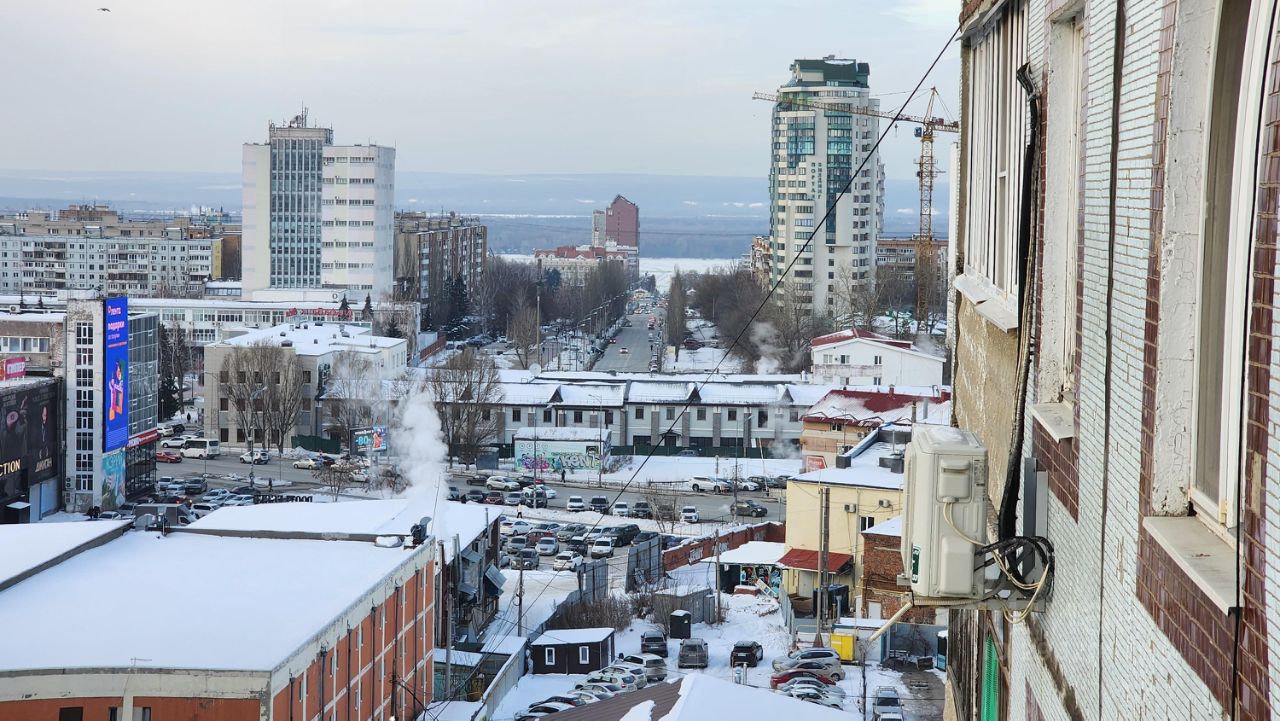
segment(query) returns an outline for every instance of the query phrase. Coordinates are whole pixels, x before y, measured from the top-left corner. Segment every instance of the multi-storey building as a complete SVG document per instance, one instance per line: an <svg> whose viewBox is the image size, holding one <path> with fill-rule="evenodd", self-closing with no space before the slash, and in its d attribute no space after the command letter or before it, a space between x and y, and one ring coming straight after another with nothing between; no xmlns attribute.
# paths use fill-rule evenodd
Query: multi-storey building
<svg viewBox="0 0 1280 721"><path fill-rule="evenodd" d="M568 286L583 286L590 272L602 263L615 262L622 264L629 280L638 279L638 257L634 248L611 245L603 247L587 246L561 246L551 249L539 249L534 251L535 262L539 263L544 273L554 270L558 273L562 284Z"/></svg>
<svg viewBox="0 0 1280 721"><path fill-rule="evenodd" d="M606 245L611 242L621 247L639 248L639 230L640 226L638 206L623 196L617 195L604 212L604 230L602 240L598 245ZM593 212L593 231L595 228L595 216ZM593 241L597 235L593 232Z"/></svg>
<svg viewBox="0 0 1280 721"><path fill-rule="evenodd" d="M1280 401L1277 397L1277 189L1280 185L1280 48L1276 0L1177 2L980 0L961 9L961 139L958 176L954 342L955 416L959 426L975 433L987 449L990 539L1040 533L1053 545L1057 567L1040 610L1013 624L996 609L953 612L948 647L948 706L959 719L1271 719L1280 714L1280 597L1276 592L1280 511Z"/></svg>
<svg viewBox="0 0 1280 721"><path fill-rule="evenodd" d="M372 145L334 146L332 129L309 126L305 112L282 126L270 125L267 143L243 145L243 225L241 271L245 296L265 288L322 288L384 294L393 289L394 223L394 148Z"/></svg>
<svg viewBox="0 0 1280 721"><path fill-rule="evenodd" d="M797 259L783 289L802 308L830 316L836 313L838 282L872 283L876 241L883 222L883 168L874 146L878 133L878 117L795 105L796 100L842 103L877 111L880 102L869 95L869 64L829 57L818 60L799 59L791 67L791 80L779 89L773 113L770 178L771 244L770 283L777 282L793 259ZM832 204L838 207L806 248L806 241L817 228L817 224ZM848 193L839 195L848 184Z"/></svg>
<svg viewBox="0 0 1280 721"><path fill-rule="evenodd" d="M881 278L888 274L899 279L908 290L914 292L916 280L917 262L917 240L908 238L886 238L882 237L877 239L875 266ZM948 240L935 237L931 242L932 253L931 274L927 281L933 284L932 288L937 288L940 297L947 281L946 273Z"/></svg>
<svg viewBox="0 0 1280 721"><path fill-rule="evenodd" d="M67 356L63 368L66 389L65 414L67 433L65 503L67 510L84 511L94 506L111 509L127 498L153 490L157 433L159 361L158 332L159 317L154 313L128 311L126 298L105 298L88 292L68 301L62 346Z"/></svg>
<svg viewBox="0 0 1280 721"><path fill-rule="evenodd" d="M104 206L71 206L55 214L34 210L0 218L0 293L43 294L71 288L134 296L199 296L211 277L213 249L227 232L235 233L235 225L195 225L188 216L161 220L122 220L117 212Z"/></svg>
<svg viewBox="0 0 1280 721"><path fill-rule="evenodd" d="M395 215L396 298L400 300L414 300L426 305L448 293L448 284L459 277L470 295L476 291L484 271L487 254L487 228L478 217L454 214L434 216L419 212L402 212Z"/></svg>

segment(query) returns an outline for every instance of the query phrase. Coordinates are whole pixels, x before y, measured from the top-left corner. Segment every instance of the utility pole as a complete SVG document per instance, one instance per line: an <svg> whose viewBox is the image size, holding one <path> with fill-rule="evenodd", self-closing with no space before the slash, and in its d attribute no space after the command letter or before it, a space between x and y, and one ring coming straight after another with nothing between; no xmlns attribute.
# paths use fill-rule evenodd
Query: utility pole
<svg viewBox="0 0 1280 721"><path fill-rule="evenodd" d="M523 562L519 570L517 595L518 617L517 636L524 636L523 629L523 607L524 585L523 579L524 575Z"/></svg>
<svg viewBox="0 0 1280 721"><path fill-rule="evenodd" d="M721 617L721 568L720 564L721 556L719 537L719 530L717 529L714 536L716 562L715 563L716 613L716 621L719 622Z"/></svg>
<svg viewBox="0 0 1280 721"><path fill-rule="evenodd" d="M819 636L825 631L828 601L828 585L827 578L829 558L830 524L830 487L821 487L819 491L820 508L819 531L820 535L819 544L818 580L819 586L817 617L817 628Z"/></svg>

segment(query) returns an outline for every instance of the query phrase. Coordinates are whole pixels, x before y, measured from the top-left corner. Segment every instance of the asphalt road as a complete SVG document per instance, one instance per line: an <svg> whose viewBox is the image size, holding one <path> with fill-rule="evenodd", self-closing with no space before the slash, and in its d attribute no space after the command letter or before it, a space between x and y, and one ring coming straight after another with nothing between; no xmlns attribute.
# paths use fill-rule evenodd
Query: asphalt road
<svg viewBox="0 0 1280 721"><path fill-rule="evenodd" d="M595 371L648 372L652 352L647 325L649 314L634 314L628 316L633 326L622 328L617 337L617 343L609 345L604 354L594 367ZM629 352L623 353L623 348ZM660 333L660 330L652 332Z"/></svg>

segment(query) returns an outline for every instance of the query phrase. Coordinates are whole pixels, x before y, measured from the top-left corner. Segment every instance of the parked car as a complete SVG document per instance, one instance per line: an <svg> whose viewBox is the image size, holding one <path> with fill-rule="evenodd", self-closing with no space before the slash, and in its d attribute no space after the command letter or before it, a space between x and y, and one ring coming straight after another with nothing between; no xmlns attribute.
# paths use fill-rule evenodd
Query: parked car
<svg viewBox="0 0 1280 721"><path fill-rule="evenodd" d="M749 492L759 491L762 487L762 485L750 479L741 479L733 482L733 485L737 487L737 490Z"/></svg>
<svg viewBox="0 0 1280 721"><path fill-rule="evenodd" d="M487 492L483 502L486 504L499 505L503 505L504 499L504 492L495 490Z"/></svg>
<svg viewBox="0 0 1280 721"><path fill-rule="evenodd" d="M455 486L449 486L447 492L447 500L455 501L460 500L463 496L462 492Z"/></svg>
<svg viewBox="0 0 1280 721"><path fill-rule="evenodd" d="M624 661L637 666L643 669L649 682L653 683L665 681L667 674L667 666L665 661L661 656L650 653L624 655Z"/></svg>
<svg viewBox="0 0 1280 721"><path fill-rule="evenodd" d="M232 493L246 495L256 495L259 491L251 485L245 485L247 486L242 486L232 489Z"/></svg>
<svg viewBox="0 0 1280 721"><path fill-rule="evenodd" d="M771 479L769 477L760 475L752 475L745 480L756 484L758 489L767 488Z"/></svg>
<svg viewBox="0 0 1280 721"><path fill-rule="evenodd" d="M650 503L643 501L636 501L630 511L630 517L640 519L653 519L653 511Z"/></svg>
<svg viewBox="0 0 1280 721"><path fill-rule="evenodd" d="M607 512L609 508L609 499L605 496L594 496L590 499L589 509L603 514Z"/></svg>
<svg viewBox="0 0 1280 721"><path fill-rule="evenodd" d="M556 522L551 522L539 522L533 526L532 530L549 532L553 534L557 533L563 524Z"/></svg>
<svg viewBox="0 0 1280 721"><path fill-rule="evenodd" d="M691 489L695 492L699 492L708 491L718 493L725 493L733 491L731 485L726 481L703 476L693 476L690 480Z"/></svg>
<svg viewBox="0 0 1280 721"><path fill-rule="evenodd" d="M529 493L534 488L530 487L525 489L519 496L519 504L532 508L546 508L548 505L548 498L546 494L541 492Z"/></svg>
<svg viewBox="0 0 1280 721"><path fill-rule="evenodd" d="M694 449L684 449L677 453L677 457L699 457L699 452Z"/></svg>
<svg viewBox="0 0 1280 721"><path fill-rule="evenodd" d="M229 497L223 504L225 506L249 506L254 504L254 496L247 494L237 494Z"/></svg>
<svg viewBox="0 0 1280 721"><path fill-rule="evenodd" d="M185 435L179 435L175 436L172 436L162 439L159 444L160 448L173 449L180 449L184 448L188 439L193 438L193 436Z"/></svg>
<svg viewBox="0 0 1280 721"><path fill-rule="evenodd" d="M559 545L554 536L548 536L537 541L536 550L540 556L555 556L559 551Z"/></svg>
<svg viewBox="0 0 1280 721"><path fill-rule="evenodd" d="M155 460L159 463L178 463L182 462L182 457L180 454L169 451L158 451L155 455Z"/></svg>
<svg viewBox="0 0 1280 721"><path fill-rule="evenodd" d="M643 666L636 666L623 661L616 661L598 672L597 673L603 674L612 674L633 685L637 689L645 688L648 684L648 677Z"/></svg>
<svg viewBox="0 0 1280 721"><path fill-rule="evenodd" d="M558 498L558 493L555 489L548 486L541 482L523 487L522 492L527 495L540 495L549 500L553 500Z"/></svg>
<svg viewBox="0 0 1280 721"><path fill-rule="evenodd" d="M592 559L611 557L614 555L614 544L612 538L602 537L592 542L590 549L590 555Z"/></svg>
<svg viewBox="0 0 1280 721"><path fill-rule="evenodd" d="M776 672L770 677L770 687L775 689L779 686L800 677L804 677L817 679L829 685L835 685L836 681L832 677L818 674L812 671L801 669L790 669Z"/></svg>
<svg viewBox="0 0 1280 721"><path fill-rule="evenodd" d="M677 664L678 668L707 668L709 661L708 647L705 640L697 638L682 639L679 650Z"/></svg>
<svg viewBox="0 0 1280 721"><path fill-rule="evenodd" d="M821 678L829 679L837 683L844 678L844 671L838 664L834 666L825 659L799 661L785 665L778 672L793 671L802 671Z"/></svg>
<svg viewBox="0 0 1280 721"><path fill-rule="evenodd" d="M315 470L323 468L324 466L323 462L315 458L302 458L294 461L292 464L294 468L308 470Z"/></svg>
<svg viewBox="0 0 1280 721"><path fill-rule="evenodd" d="M774 477L769 477L766 482L766 486L769 488L775 488L786 489L789 478L788 476L776 476Z"/></svg>
<svg viewBox="0 0 1280 721"><path fill-rule="evenodd" d="M831 685L822 680L815 677L804 676L793 679L779 685L777 691L788 691L792 689L806 687L815 688L828 694L840 698L844 698L846 694L845 690L838 685Z"/></svg>
<svg viewBox="0 0 1280 721"><path fill-rule="evenodd" d="M504 549L514 555L529 547L529 541L526 536L520 535L506 538L504 544Z"/></svg>
<svg viewBox="0 0 1280 721"><path fill-rule="evenodd" d="M575 684L575 689L586 691L595 694L600 693L607 694L606 698L622 693L625 690L618 684L594 681L589 682L584 680Z"/></svg>
<svg viewBox="0 0 1280 721"><path fill-rule="evenodd" d="M626 517L630 515L630 507L628 503L623 501L620 501L613 504L612 511L612 515L623 517Z"/></svg>
<svg viewBox="0 0 1280 721"><path fill-rule="evenodd" d="M836 709L843 709L844 705L843 699L809 686L801 686L782 693L793 698L825 706ZM877 717L876 721L883 721L884 717Z"/></svg>
<svg viewBox="0 0 1280 721"><path fill-rule="evenodd" d="M208 501L222 499L233 495L230 491L224 488L215 488L206 492L203 497L203 500Z"/></svg>
<svg viewBox="0 0 1280 721"><path fill-rule="evenodd" d="M269 462L269 455L267 451L260 449L253 451L247 451L239 456L240 463L245 464L262 465Z"/></svg>
<svg viewBox="0 0 1280 721"><path fill-rule="evenodd" d="M632 541L633 544L640 544L646 541L660 537L657 531L641 531Z"/></svg>
<svg viewBox="0 0 1280 721"><path fill-rule="evenodd" d="M901 699L896 689L892 687L883 686L876 688L872 704L873 718L878 719L883 718L885 713L901 713Z"/></svg>
<svg viewBox="0 0 1280 721"><path fill-rule="evenodd" d="M681 511L681 521L685 523L700 523L700 514L698 510L695 506L684 506Z"/></svg>
<svg viewBox="0 0 1280 721"><path fill-rule="evenodd" d="M198 517L203 517L216 510L220 507L220 504L212 502L200 502L192 505L191 511Z"/></svg>
<svg viewBox="0 0 1280 721"><path fill-rule="evenodd" d="M558 541L566 542L570 539L586 532L588 527L586 525L578 523L573 523L562 526L554 532Z"/></svg>
<svg viewBox="0 0 1280 721"><path fill-rule="evenodd" d="M630 673L619 670L611 670L603 669L587 676L584 680L587 683L607 683L617 685L624 691L634 691L640 689L640 682L638 677Z"/></svg>
<svg viewBox="0 0 1280 721"><path fill-rule="evenodd" d="M196 479L188 479L183 486L183 491L189 495L201 494L208 491L208 484L206 480L201 477Z"/></svg>
<svg viewBox="0 0 1280 721"><path fill-rule="evenodd" d="M838 671L842 668L840 654L835 650L828 647L799 648L783 657L773 659L773 670L784 670L792 667L799 662L808 661L820 661L826 664L831 668Z"/></svg>
<svg viewBox="0 0 1280 721"><path fill-rule="evenodd" d="M578 553L573 551L560 551L556 556L552 564L552 569L556 571L576 571L581 565L583 561L583 557Z"/></svg>
<svg viewBox="0 0 1280 721"><path fill-rule="evenodd" d="M530 548L526 548L513 556L512 564L514 569L535 570L539 567L540 559L536 550Z"/></svg>
<svg viewBox="0 0 1280 721"><path fill-rule="evenodd" d="M631 544L640 533L640 530L637 524L629 523L612 527L604 534L613 538L615 546L626 546Z"/></svg>
<svg viewBox="0 0 1280 721"><path fill-rule="evenodd" d="M521 487L518 481L502 476L490 476L485 482L485 487L490 490L504 491L519 491Z"/></svg>
<svg viewBox="0 0 1280 721"><path fill-rule="evenodd" d="M577 512L584 511L587 509L587 505L582 496L570 496L566 503L566 511Z"/></svg>
<svg viewBox="0 0 1280 721"><path fill-rule="evenodd" d="M486 492L476 489L472 489L467 491L464 497L470 502L483 503L486 497Z"/></svg>
<svg viewBox="0 0 1280 721"><path fill-rule="evenodd" d="M730 660L731 666L746 665L752 667L756 667L763 659L763 648L758 642L752 641L738 641L732 648L730 655Z"/></svg>
<svg viewBox="0 0 1280 721"><path fill-rule="evenodd" d="M583 535L574 536L567 542L566 547L569 551L575 552L585 556L589 555L590 544Z"/></svg>
<svg viewBox="0 0 1280 721"><path fill-rule="evenodd" d="M509 491L503 494L503 505L514 506L520 505L524 497L521 493L514 491Z"/></svg>
<svg viewBox="0 0 1280 721"><path fill-rule="evenodd" d="M768 511L763 505L753 500L740 500L730 505L730 513L734 516L763 517L767 515Z"/></svg>

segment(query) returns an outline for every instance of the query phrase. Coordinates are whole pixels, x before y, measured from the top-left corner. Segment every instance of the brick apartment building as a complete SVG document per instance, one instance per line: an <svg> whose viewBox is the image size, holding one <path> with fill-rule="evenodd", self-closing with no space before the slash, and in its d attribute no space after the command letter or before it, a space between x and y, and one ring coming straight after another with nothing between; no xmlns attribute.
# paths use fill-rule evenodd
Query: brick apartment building
<svg viewBox="0 0 1280 721"><path fill-rule="evenodd" d="M0 543L24 552L7 557L0 580L0 612L9 620L0 649L0 721L89 721L107 719L203 719L215 721L311 721L317 719L413 718L433 691L432 650L435 644L436 544L433 538L418 547L385 547L366 534L177 530L166 535L135 530L125 521L102 522L25 524L0 527ZM186 614L190 622L168 623L173 613ZM189 565L198 558L199 572L175 572ZM109 588L111 600L93 604Z"/></svg>
<svg viewBox="0 0 1280 721"><path fill-rule="evenodd" d="M1015 626L994 611L952 613L948 717L962 719L1272 719L1280 710L1280 676L1270 629L1280 621L1276 576L1280 547L1268 536L1280 517L1280 401L1275 394L1276 188L1280 186L1280 109L1276 1L970 0L961 11L962 134L959 149L953 345L956 423L978 434L988 450L993 526L1026 534L1020 520L1000 513L1007 482L1044 485L1048 499L1043 534L1055 545L1058 570L1044 611Z"/></svg>
<svg viewBox="0 0 1280 721"><path fill-rule="evenodd" d="M902 531L902 516L896 516L888 520L874 525L861 531L863 554L861 579L862 605L867 618L889 618L899 611L909 594L896 580L903 571L901 551ZM925 607L916 607L907 611L900 621L906 623L933 624L939 620L936 609Z"/></svg>

